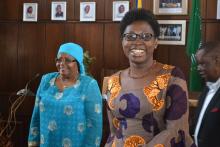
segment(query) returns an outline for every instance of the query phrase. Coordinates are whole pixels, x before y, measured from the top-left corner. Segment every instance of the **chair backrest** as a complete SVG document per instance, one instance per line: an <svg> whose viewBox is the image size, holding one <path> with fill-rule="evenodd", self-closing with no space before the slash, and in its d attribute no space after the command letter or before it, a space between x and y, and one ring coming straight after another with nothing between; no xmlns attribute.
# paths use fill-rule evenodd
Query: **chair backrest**
<svg viewBox="0 0 220 147"><path fill-rule="evenodd" d="M102 94L106 93L107 89L107 85L109 77L105 77L103 78L102 89Z"/></svg>

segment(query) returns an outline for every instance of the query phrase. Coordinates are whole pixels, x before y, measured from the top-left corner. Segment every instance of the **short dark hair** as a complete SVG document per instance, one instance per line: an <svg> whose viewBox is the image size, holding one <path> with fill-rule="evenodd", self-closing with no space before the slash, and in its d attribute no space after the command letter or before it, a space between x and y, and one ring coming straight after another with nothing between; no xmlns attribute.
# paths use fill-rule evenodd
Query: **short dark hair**
<svg viewBox="0 0 220 147"><path fill-rule="evenodd" d="M212 54L216 56L219 56L220 54L220 41L208 41L210 42L203 43L200 48L201 50L202 48L205 52L205 54Z"/></svg>
<svg viewBox="0 0 220 147"><path fill-rule="evenodd" d="M127 26L131 24L136 21L143 21L147 22L150 25L154 32L155 37L159 37L160 31L159 23L158 22L152 12L148 10L141 8L137 9L133 9L127 12L123 18L120 23L120 35L122 36Z"/></svg>

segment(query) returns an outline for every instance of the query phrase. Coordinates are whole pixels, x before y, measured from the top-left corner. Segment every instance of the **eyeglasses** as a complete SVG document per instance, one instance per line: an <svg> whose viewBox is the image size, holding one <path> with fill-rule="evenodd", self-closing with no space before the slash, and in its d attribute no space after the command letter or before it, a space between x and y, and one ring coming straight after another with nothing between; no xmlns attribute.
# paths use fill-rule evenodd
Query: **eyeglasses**
<svg viewBox="0 0 220 147"><path fill-rule="evenodd" d="M55 62L60 64L62 62L66 64L69 64L73 62L77 62L76 61L75 59L63 58L55 58Z"/></svg>
<svg viewBox="0 0 220 147"><path fill-rule="evenodd" d="M150 33L143 33L139 34L133 33L125 33L127 34L123 34L123 38L125 38L125 40L129 41L133 41L137 40L138 36L139 38L140 39L144 41L149 41L153 38L151 37L154 37L154 35Z"/></svg>

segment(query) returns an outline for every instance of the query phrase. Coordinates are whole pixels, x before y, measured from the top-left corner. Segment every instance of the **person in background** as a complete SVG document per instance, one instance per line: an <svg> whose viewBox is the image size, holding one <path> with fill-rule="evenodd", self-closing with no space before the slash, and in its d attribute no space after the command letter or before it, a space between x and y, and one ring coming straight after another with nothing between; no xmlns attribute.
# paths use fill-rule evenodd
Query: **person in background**
<svg viewBox="0 0 220 147"><path fill-rule="evenodd" d="M90 5L86 5L84 8L85 15L86 13L87 15L90 11Z"/></svg>
<svg viewBox="0 0 220 147"><path fill-rule="evenodd" d="M56 17L63 17L63 13L61 5L57 5L56 10L55 18Z"/></svg>
<svg viewBox="0 0 220 147"><path fill-rule="evenodd" d="M91 18L92 17L92 13L91 10L92 10L90 5L88 3L84 8L84 13L83 14L85 18Z"/></svg>
<svg viewBox="0 0 220 147"><path fill-rule="evenodd" d="M120 24L120 30L122 41L122 45L124 53L128 59L130 66L126 69L120 71L109 77L106 90L104 93L107 98L108 107L107 109L110 128L110 134L106 143L105 147L186 147L193 147L194 144L189 134L188 115L188 94L186 82L184 75L180 69L174 66L161 63L157 61L153 58L153 54L158 45L158 38L160 33L158 22L150 11L143 9L134 9L126 13Z"/></svg>
<svg viewBox="0 0 220 147"><path fill-rule="evenodd" d="M60 46L55 62L58 72L49 73L44 75L41 80L39 87L37 91L36 99L31 121L28 142L28 146L55 147L99 147L102 135L102 97L97 82L92 78L85 74L83 62L83 49L78 44L72 43L65 43Z"/></svg>
<svg viewBox="0 0 220 147"><path fill-rule="evenodd" d="M33 18L34 17L33 8L34 7L30 6L27 8L26 15L28 18Z"/></svg>
<svg viewBox="0 0 220 147"><path fill-rule="evenodd" d="M220 147L220 142L219 135L218 135L220 131L220 43L219 41L217 42L208 42L202 45L202 47L198 50L196 54L196 58L198 65L198 70L201 75L205 80L206 81L206 85L202 93L199 98L199 101L197 109L195 114L194 135L195 142L198 147Z"/></svg>
<svg viewBox="0 0 220 147"><path fill-rule="evenodd" d="M125 7L122 3L118 8L118 11L120 14L125 12Z"/></svg>

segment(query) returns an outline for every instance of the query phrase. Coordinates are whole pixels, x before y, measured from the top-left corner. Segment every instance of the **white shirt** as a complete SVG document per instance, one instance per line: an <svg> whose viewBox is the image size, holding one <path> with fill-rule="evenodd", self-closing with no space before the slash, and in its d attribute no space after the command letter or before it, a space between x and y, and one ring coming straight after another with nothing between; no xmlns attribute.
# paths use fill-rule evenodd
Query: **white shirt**
<svg viewBox="0 0 220 147"><path fill-rule="evenodd" d="M194 134L195 143L198 147L198 135L202 121L204 114L208 106L214 95L220 86L220 77L215 83L209 82L208 82L205 84L209 87L209 91L206 97L203 105L199 115L198 122L197 122Z"/></svg>

